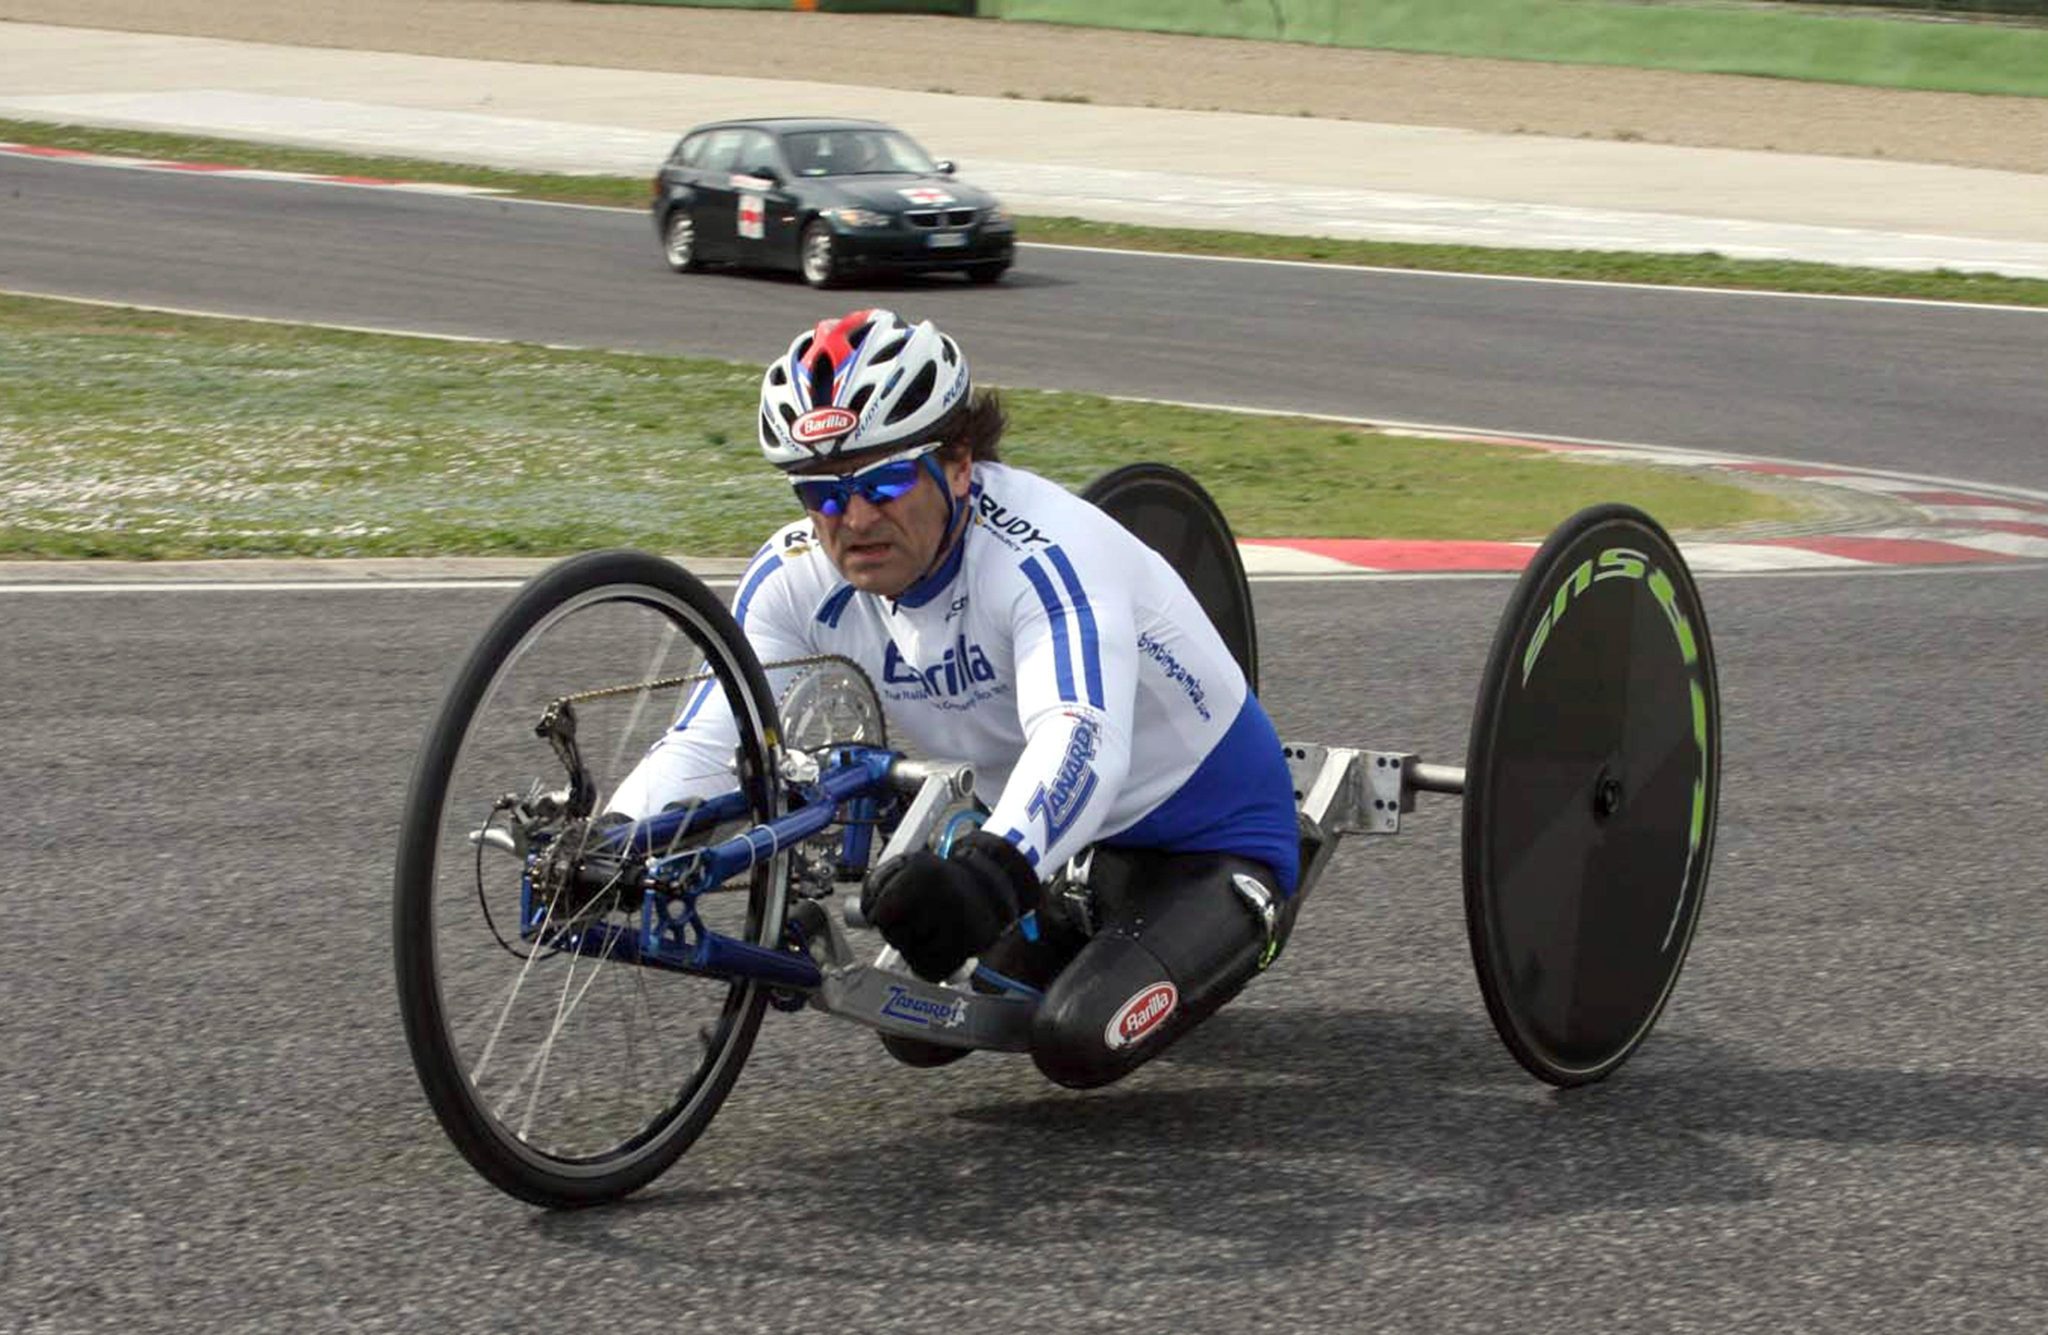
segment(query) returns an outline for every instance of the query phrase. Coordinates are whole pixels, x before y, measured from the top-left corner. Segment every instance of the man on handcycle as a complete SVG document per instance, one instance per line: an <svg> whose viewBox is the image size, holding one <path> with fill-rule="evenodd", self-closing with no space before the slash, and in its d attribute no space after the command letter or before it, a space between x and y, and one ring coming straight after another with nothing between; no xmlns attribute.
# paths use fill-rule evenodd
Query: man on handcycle
<svg viewBox="0 0 2048 1335"><path fill-rule="evenodd" d="M1076 1089L1111 1083L1154 1056L1235 995L1274 955L1285 901L1297 890L1299 833L1291 781L1274 728L1206 614L1172 566L1106 514L1050 481L999 461L1004 411L992 392L975 391L959 345L935 327L874 308L818 323L765 370L757 427L763 454L787 474L807 515L773 534L741 577L733 613L763 663L835 654L857 662L876 685L890 728L926 753L971 763L996 799L980 830L954 841L946 857L919 849L876 866L864 884L860 911L921 978L944 981L977 956L984 970L1044 991L1031 1031L1032 1057L1048 1078ZM692 794L690 776L732 752L736 731L717 692L704 692L611 796L608 809L638 819ZM910 1065L938 1066L968 1051L884 1033L890 1053Z"/></svg>

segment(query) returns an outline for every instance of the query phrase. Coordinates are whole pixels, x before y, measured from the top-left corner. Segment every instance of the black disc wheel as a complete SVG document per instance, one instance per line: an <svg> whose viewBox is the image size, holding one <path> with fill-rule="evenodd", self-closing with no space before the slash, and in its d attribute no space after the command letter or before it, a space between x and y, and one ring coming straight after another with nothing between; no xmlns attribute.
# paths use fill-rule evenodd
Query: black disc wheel
<svg viewBox="0 0 2048 1335"><path fill-rule="evenodd" d="M1172 564L1208 615L1256 694L1259 681L1256 626L1249 588L1234 537L1220 509L1197 481L1174 467L1156 462L1122 466L1094 480L1081 494Z"/></svg>
<svg viewBox="0 0 2048 1335"><path fill-rule="evenodd" d="M1524 1067L1544 1081L1570 1086L1602 1079L1620 1065L1648 1035L1674 987L1698 919L1712 855L1718 794L1720 715L1713 651L1697 587L1674 544L1656 521L1631 507L1603 504L1578 513L1550 536L1522 577L1493 641L1477 703L1467 762L1463 838L1468 933L1481 988L1497 1032Z"/></svg>
<svg viewBox="0 0 2048 1335"><path fill-rule="evenodd" d="M687 800L719 790L745 794L719 824L678 839L674 852L779 814L775 706L761 668L725 607L680 566L642 553L610 550L563 561L524 587L491 625L455 679L418 758L402 821L392 919L400 1008L416 1071L440 1124L470 1164L501 1189L536 1204L566 1208L614 1200L656 1178L703 1132L737 1077L755 1036L767 997L755 987L628 962L642 910L636 860L610 856L604 805L650 745L685 716L721 729L717 759L671 775L660 791ZM779 945L785 912L787 860L778 857L703 895L696 904L705 927L761 945ZM537 730L567 700L577 769L565 761L560 724ZM726 715L737 743L723 746Z"/></svg>

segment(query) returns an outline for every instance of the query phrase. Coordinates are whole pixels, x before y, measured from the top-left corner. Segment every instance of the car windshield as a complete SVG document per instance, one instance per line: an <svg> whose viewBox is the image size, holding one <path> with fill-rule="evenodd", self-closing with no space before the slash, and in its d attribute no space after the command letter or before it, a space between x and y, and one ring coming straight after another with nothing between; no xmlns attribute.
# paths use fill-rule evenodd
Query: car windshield
<svg viewBox="0 0 2048 1335"><path fill-rule="evenodd" d="M937 169L931 158L907 136L891 130L857 128L793 133L783 136L784 148L792 169L801 177L818 177L875 174L933 174Z"/></svg>

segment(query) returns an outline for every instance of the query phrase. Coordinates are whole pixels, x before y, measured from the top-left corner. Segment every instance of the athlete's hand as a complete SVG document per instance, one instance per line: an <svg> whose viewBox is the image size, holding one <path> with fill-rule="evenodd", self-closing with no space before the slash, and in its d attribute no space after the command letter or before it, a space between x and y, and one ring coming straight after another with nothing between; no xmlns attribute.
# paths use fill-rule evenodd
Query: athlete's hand
<svg viewBox="0 0 2048 1335"><path fill-rule="evenodd" d="M871 872L861 894L861 913L921 978L937 981L950 977L970 957L985 952L1020 915L1037 907L1041 893L1034 870L1011 843L978 831L957 842L947 859L920 849L884 863Z"/></svg>

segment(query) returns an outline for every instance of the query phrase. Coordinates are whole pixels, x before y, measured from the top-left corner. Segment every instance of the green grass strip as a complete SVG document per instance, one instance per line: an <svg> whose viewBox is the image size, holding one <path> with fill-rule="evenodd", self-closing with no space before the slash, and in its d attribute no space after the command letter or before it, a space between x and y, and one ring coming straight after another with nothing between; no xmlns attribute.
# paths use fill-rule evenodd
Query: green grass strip
<svg viewBox="0 0 2048 1335"><path fill-rule="evenodd" d="M759 372L754 364L357 333L0 296L0 535L0 557L158 559L239 556L551 555L616 544L703 555L744 555L797 512L785 482L760 460L752 434ZM1682 531L1792 517L1785 500L1684 471L1589 463L1520 449L1392 436L1326 422L1136 404L1097 396L1011 390L1008 456L1073 487L1132 459L1171 461L1203 480L1243 535L1536 538L1580 506L1610 498L1638 504Z"/></svg>
<svg viewBox="0 0 2048 1335"><path fill-rule="evenodd" d="M1944 270L1920 272L1784 261L1730 259L1710 252L1668 255L1626 252L1495 248L1306 237L1098 222L1068 217L1024 216L1017 221L1024 241L1162 252L1335 263L1399 269L1789 292L2048 306L2048 281ZM521 172L403 158L365 156L209 138L0 119L0 141L154 159L215 162L250 168L483 186L522 198L636 209L649 205L652 177L621 178Z"/></svg>

